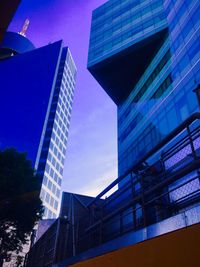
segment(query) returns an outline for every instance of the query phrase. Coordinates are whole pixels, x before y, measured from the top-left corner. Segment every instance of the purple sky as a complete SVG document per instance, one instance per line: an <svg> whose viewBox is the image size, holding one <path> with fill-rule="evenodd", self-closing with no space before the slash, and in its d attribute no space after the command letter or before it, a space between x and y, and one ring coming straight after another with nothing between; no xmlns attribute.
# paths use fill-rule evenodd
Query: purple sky
<svg viewBox="0 0 200 267"><path fill-rule="evenodd" d="M66 46L69 46L78 69L78 73L72 115L67 151L66 166L64 174L63 186L63 190L82 194L95 195L105 188L113 179L117 177L117 133L116 106L94 79L86 69L90 27L92 10L106 2L106 0L27 0L23 0L10 26L10 30L19 32L26 18L30 18L30 25L26 36L34 43L36 48L58 40L63 39Z"/></svg>

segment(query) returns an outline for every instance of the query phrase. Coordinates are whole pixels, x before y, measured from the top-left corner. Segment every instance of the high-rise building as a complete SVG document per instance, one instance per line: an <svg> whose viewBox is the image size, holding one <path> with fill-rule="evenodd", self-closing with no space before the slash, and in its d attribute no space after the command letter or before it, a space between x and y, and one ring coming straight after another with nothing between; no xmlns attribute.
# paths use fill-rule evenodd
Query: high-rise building
<svg viewBox="0 0 200 267"><path fill-rule="evenodd" d="M117 106L118 126L118 169L119 177L96 197L87 207L90 211L91 220L83 235L77 238L76 245L81 247L84 238L87 247L83 248L84 253L70 259L67 263L77 262L93 257L95 261L82 262L83 266L95 265L100 266L108 264L119 265L116 259L123 255L121 248L200 222L200 169L200 115L199 111L200 81L200 2L195 0L176 1L160 0L110 0L93 11L88 61L88 68L91 73L111 98ZM112 260L104 261L107 252L118 250ZM117 190L108 196L98 205L97 201L108 194L113 189ZM127 260L124 252L123 266L133 266ZM156 258L156 249L153 261L145 254L151 264ZM150 250L151 242L147 241L145 246ZM168 248L167 239L163 238L163 242ZM146 265L141 257L141 262L138 266ZM166 253L165 249L161 249L159 253ZM177 256L176 260L181 264L181 259ZM173 245L176 252L179 246ZM184 230L181 234L184 240ZM186 259L189 261L191 253ZM100 254L104 256L97 258Z"/></svg>
<svg viewBox="0 0 200 267"><path fill-rule="evenodd" d="M160 0L146 1L131 0L127 1L110 0L93 12L88 64L90 71L117 105L118 111L118 145L119 175L124 174L140 157L146 153L195 111L199 110L198 100L193 90L200 81L199 70L200 66L199 13L199 1L164 1Z"/></svg>
<svg viewBox="0 0 200 267"><path fill-rule="evenodd" d="M200 2L196 0L110 0L93 11L88 62L88 69L115 103L117 107L118 125L118 167L119 177L90 202L86 204L85 210L87 214L77 218L71 224L77 234L74 241L66 239L70 246L76 253L66 256L66 259L56 265L60 267L71 266L121 266L125 267L136 266L170 266L172 262L176 266L196 266L196 259L198 252L196 245L200 240L200 111L200 18ZM40 248L40 243L36 245L32 252ZM78 231L84 225L83 233Z"/></svg>
<svg viewBox="0 0 200 267"><path fill-rule="evenodd" d="M118 120L118 171L119 177L118 205L122 205L125 191L127 200L137 196L138 192L143 192L141 196L142 200L134 201L127 211L131 217L126 215L125 223L134 224L141 227L171 216L176 213L166 210L171 206L176 206L176 212L199 201L198 197L200 190L199 177L200 173L197 165L191 163L198 158L200 146L200 138L194 133L199 131L196 114L200 107L200 22L199 18L200 10L200 1L129 0L125 1L115 0L109 0L93 12L88 62L88 69L116 104ZM168 175L171 181L162 188L161 183ZM152 190L152 195L145 196L147 190ZM154 186L160 187L159 191L153 191ZM160 194L160 199L150 201L150 199L157 198ZM176 172L177 178L171 179ZM192 166L189 172L187 164ZM116 200L113 194L113 202L112 206ZM192 142L189 146L188 142Z"/></svg>
<svg viewBox="0 0 200 267"><path fill-rule="evenodd" d="M61 185L63 176L63 172L72 107L76 75L76 68L72 57L69 48L63 46L62 40L37 49L33 47L27 52L22 49L21 45L28 44L29 49L30 42L25 41L25 37L11 34L8 39L13 41L13 36L20 40L16 50L18 54L0 62L0 73L1 77L0 94L1 103L0 108L0 149L4 149L9 147L13 147L20 151L27 153L29 159L33 161L33 166L42 179L41 194L40 194L45 210L44 218L56 218L59 212Z"/></svg>

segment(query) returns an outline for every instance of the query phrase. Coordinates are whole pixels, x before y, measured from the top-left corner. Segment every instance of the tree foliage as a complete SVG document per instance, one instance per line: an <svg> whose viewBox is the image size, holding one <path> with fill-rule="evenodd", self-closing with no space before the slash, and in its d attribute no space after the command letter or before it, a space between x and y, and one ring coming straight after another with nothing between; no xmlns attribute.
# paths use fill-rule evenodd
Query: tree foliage
<svg viewBox="0 0 200 267"><path fill-rule="evenodd" d="M22 249L24 244L26 244L36 222L41 218L43 211L42 203L39 197L39 193L41 185L41 182L39 178L32 167L31 161L27 160L26 154L17 152L15 149L8 149L0 152L0 261L4 259L8 260L12 252L19 253Z"/></svg>

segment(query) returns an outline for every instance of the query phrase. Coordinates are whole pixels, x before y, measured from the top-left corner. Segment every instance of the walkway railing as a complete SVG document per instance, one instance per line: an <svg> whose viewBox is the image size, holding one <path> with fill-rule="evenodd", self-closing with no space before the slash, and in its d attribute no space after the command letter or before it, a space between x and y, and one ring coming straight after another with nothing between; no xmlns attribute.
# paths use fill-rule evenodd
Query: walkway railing
<svg viewBox="0 0 200 267"><path fill-rule="evenodd" d="M117 179L97 196L88 206L90 213L90 224L84 233L80 233L77 227L77 233L76 248L77 254L88 249L99 245L124 234L128 232L137 230L168 218L178 213L189 206L200 201L200 173L198 169L200 165L200 113L195 113L167 136L155 147L145 155L128 171L122 176ZM125 185L121 187L107 198L100 202L98 201L118 184L124 180L126 181ZM152 157L157 153L157 160L150 164ZM80 225L85 219L81 218L77 225Z"/></svg>

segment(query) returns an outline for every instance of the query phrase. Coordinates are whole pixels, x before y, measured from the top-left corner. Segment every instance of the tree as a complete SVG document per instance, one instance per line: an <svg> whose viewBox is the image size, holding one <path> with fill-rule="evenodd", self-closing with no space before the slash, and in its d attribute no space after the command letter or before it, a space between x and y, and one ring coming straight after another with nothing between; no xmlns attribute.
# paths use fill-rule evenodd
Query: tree
<svg viewBox="0 0 200 267"><path fill-rule="evenodd" d="M8 260L12 253L12 252L19 253L22 249L24 244L26 244L34 226L38 220L42 218L43 210L42 203L39 197L39 193L41 185L41 181L32 167L31 161L28 160L26 154L17 152L15 149L8 149L0 152L0 265L1 267L4 260Z"/></svg>

